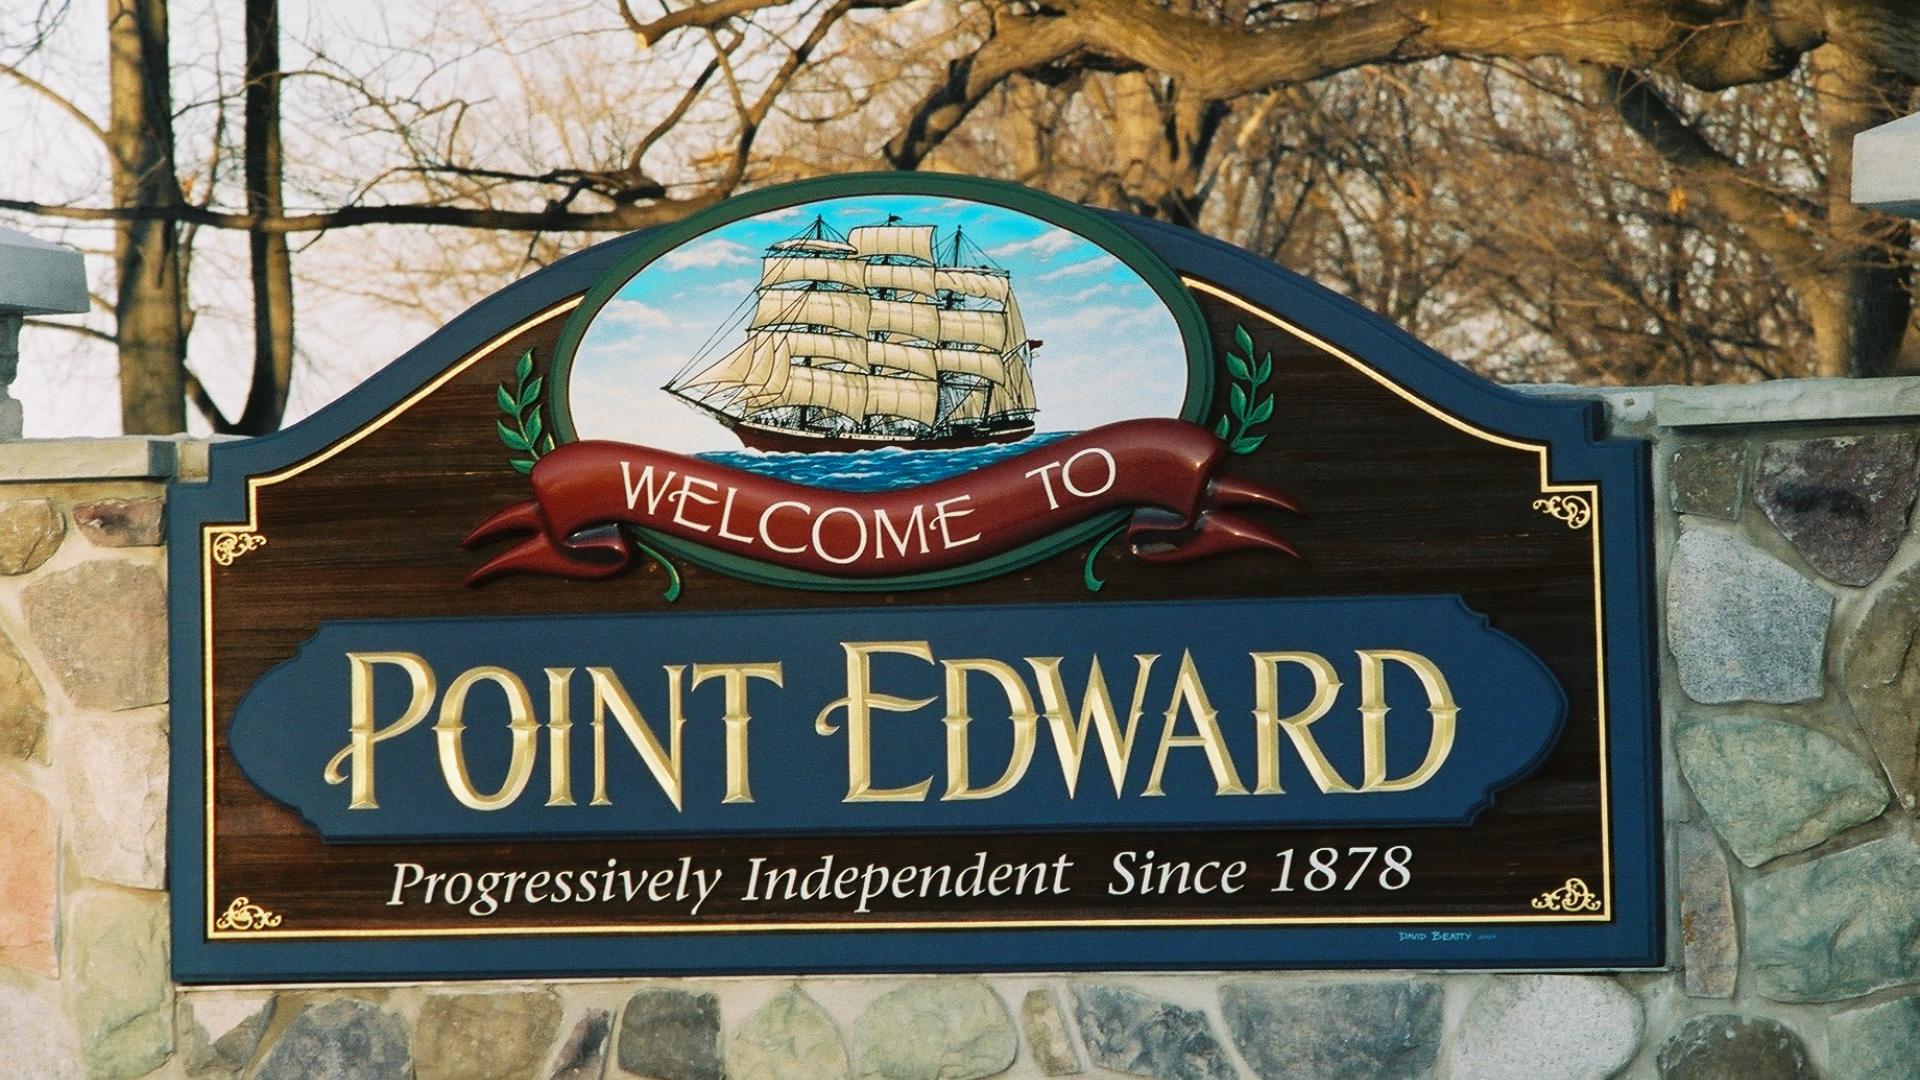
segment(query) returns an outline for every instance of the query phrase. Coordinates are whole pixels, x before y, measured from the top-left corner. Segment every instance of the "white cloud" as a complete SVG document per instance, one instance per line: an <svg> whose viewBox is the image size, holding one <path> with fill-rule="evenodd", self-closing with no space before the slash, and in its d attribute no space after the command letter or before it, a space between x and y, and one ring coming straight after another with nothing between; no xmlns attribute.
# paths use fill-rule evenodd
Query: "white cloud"
<svg viewBox="0 0 1920 1080"><path fill-rule="evenodd" d="M666 328L674 325L673 320L664 312L641 301L616 298L605 305L595 318L595 323L610 324L626 330L645 328Z"/></svg>
<svg viewBox="0 0 1920 1080"><path fill-rule="evenodd" d="M1099 294L1113 291L1115 287L1112 282L1101 282L1068 295L1065 299L1070 303L1078 303L1083 302Z"/></svg>
<svg viewBox="0 0 1920 1080"><path fill-rule="evenodd" d="M1116 333L1125 329L1150 326L1162 318L1162 310L1151 307L1135 307L1116 304L1098 304L1076 309L1065 317L1057 320L1054 324L1071 331L1089 332L1110 338Z"/></svg>
<svg viewBox="0 0 1920 1080"><path fill-rule="evenodd" d="M755 260L754 251L737 242L717 237L684 246L671 251L660 260L668 270L681 270L689 268L708 268L737 265L752 265Z"/></svg>
<svg viewBox="0 0 1920 1080"><path fill-rule="evenodd" d="M1101 255L1096 256L1052 270L1038 276L1035 280L1044 282L1057 280L1067 277L1104 271L1110 268L1111 263L1108 257Z"/></svg>
<svg viewBox="0 0 1920 1080"><path fill-rule="evenodd" d="M997 260L1024 253L1046 260L1076 244L1079 240L1069 232L1055 228L1051 228L1030 239L1000 246L991 253Z"/></svg>

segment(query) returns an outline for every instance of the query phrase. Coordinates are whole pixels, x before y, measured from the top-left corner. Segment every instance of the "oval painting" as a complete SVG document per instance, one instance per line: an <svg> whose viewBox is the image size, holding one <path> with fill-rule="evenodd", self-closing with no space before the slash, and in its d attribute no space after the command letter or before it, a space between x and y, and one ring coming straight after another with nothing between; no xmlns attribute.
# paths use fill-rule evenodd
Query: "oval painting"
<svg viewBox="0 0 1920 1080"><path fill-rule="evenodd" d="M729 221L656 255L589 312L565 369L565 433L577 439L604 439L661 447L802 484L846 490L887 490L938 480L1106 423L1144 417L1179 417L1190 399L1191 368L1181 326L1161 294L1128 262L1076 231L1013 208L967 198L916 194L870 194L817 199ZM1060 204L1116 236L1091 214Z"/></svg>

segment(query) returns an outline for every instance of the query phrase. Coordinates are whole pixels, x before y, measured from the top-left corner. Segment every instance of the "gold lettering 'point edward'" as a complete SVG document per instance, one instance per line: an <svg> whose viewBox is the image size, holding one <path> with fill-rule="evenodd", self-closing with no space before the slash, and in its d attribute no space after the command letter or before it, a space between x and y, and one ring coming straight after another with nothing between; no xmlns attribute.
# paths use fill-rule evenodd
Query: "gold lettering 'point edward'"
<svg viewBox="0 0 1920 1080"><path fill-rule="evenodd" d="M214 445L207 479L170 493L174 739L170 821L175 975L186 983L857 970L1104 970L1152 957L1165 967L1630 968L1660 961L1645 445L1599 433L1595 404L1518 395L1461 370L1382 321L1259 259L1191 232L968 177L894 174L829 178L757 191L655 230L611 240L504 287L342 400L276 437Z"/></svg>

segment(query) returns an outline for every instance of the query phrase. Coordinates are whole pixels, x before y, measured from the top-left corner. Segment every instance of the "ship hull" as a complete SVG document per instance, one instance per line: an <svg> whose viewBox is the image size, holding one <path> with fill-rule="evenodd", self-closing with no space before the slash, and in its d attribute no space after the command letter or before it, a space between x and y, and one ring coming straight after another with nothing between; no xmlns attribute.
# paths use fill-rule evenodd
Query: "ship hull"
<svg viewBox="0 0 1920 1080"><path fill-rule="evenodd" d="M985 445L1011 443L1027 438L1035 432L1033 422L1026 421L983 431L929 438L920 438L856 435L831 435L810 433L745 422L735 422L730 426L743 445L751 449L769 452L846 452L887 448L920 449L959 449Z"/></svg>

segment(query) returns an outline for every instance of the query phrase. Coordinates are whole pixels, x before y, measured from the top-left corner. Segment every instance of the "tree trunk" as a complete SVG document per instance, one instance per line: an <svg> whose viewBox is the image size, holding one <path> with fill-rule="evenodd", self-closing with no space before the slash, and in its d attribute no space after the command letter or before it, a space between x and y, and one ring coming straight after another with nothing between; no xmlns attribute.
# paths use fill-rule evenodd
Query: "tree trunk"
<svg viewBox="0 0 1920 1080"><path fill-rule="evenodd" d="M285 410L293 360L293 286L287 235L254 230L249 235L254 314L254 356L251 382L244 411L232 428L237 434L262 435L278 429ZM278 216L283 210L281 185L283 160L280 132L280 78L278 0L246 0L245 169L248 213L255 217Z"/></svg>
<svg viewBox="0 0 1920 1080"><path fill-rule="evenodd" d="M177 224L164 220L132 220L116 225L115 252L119 278L116 311L123 430L127 433L176 433L185 428L184 369L184 296ZM109 0L110 94L109 144L115 204L122 207L172 206L181 198L174 166L166 0Z"/></svg>
<svg viewBox="0 0 1920 1080"><path fill-rule="evenodd" d="M1109 165L1117 207L1194 229L1204 204L1203 175L1212 139L1226 110L1211 104L1182 98L1178 83L1143 73L1125 73L1113 77L1111 91L1112 114L1109 118L1117 159Z"/></svg>
<svg viewBox="0 0 1920 1080"><path fill-rule="evenodd" d="M1913 307L1909 259L1910 225L1900 218L1866 212L1850 202L1853 139L1860 131L1904 116L1912 96L1913 83L1830 45L1815 52L1817 88L1829 150L1827 179L1828 237L1824 285L1807 298L1814 334L1817 374L1831 376L1879 376L1893 372Z"/></svg>

